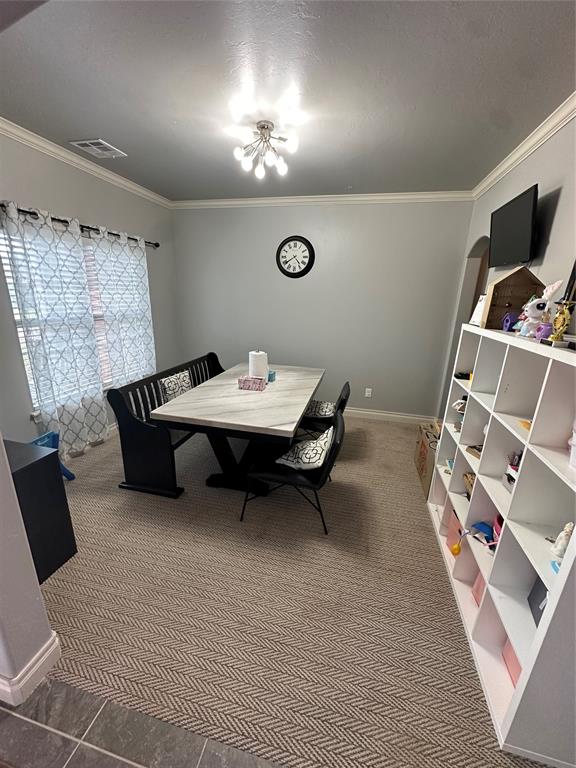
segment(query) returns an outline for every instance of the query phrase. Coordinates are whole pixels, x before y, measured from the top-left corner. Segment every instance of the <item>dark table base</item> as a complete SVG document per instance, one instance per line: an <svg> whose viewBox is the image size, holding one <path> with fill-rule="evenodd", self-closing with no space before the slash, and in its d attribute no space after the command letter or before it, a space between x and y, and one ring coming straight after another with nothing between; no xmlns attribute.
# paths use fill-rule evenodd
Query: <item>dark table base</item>
<svg viewBox="0 0 576 768"><path fill-rule="evenodd" d="M255 495L260 496L266 496L269 492L269 487L266 483L256 480L249 480L246 476L241 474L231 475L223 473L216 473L209 476L206 481L206 486L216 488L224 488L246 492L248 490Z"/></svg>

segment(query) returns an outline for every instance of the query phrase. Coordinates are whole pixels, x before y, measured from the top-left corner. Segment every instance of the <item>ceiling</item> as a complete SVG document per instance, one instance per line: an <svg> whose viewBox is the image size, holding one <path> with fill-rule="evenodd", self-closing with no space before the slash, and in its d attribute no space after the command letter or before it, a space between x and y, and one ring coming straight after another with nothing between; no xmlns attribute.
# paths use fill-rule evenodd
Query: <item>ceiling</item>
<svg viewBox="0 0 576 768"><path fill-rule="evenodd" d="M95 162L172 200L273 196L470 190L575 89L575 3L551 0L431 2L230 2L53 0L31 10L0 33L0 115L65 147L71 139L102 138L129 154L126 158ZM231 153L238 142L224 130L233 124L229 103L251 89L258 104L252 117L276 117L274 105L285 93L298 93L305 122L296 129L301 147L289 160L289 175L279 179L273 171L262 182L242 171Z"/></svg>

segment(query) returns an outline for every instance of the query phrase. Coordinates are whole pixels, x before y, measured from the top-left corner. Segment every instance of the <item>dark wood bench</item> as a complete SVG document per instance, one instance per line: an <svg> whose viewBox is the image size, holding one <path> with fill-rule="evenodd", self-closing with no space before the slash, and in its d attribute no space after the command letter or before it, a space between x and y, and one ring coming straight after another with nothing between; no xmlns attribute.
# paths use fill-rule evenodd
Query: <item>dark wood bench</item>
<svg viewBox="0 0 576 768"><path fill-rule="evenodd" d="M188 370L193 388L224 371L215 353L211 352L203 356L118 388L109 389L107 397L116 417L120 437L125 479L118 487L175 498L182 494L183 488L177 486L174 451L195 434L196 430L175 430L157 423L150 423L150 413L165 402L160 380L184 371Z"/></svg>

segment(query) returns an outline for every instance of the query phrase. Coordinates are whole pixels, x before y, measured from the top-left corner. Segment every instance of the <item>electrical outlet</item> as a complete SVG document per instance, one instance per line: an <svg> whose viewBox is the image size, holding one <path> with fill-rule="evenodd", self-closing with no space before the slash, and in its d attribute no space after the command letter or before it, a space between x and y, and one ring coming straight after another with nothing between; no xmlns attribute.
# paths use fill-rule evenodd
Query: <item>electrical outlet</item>
<svg viewBox="0 0 576 768"><path fill-rule="evenodd" d="M365 387L365 397L367 398L371 398L372 396L372 388L367 387L366 389Z"/></svg>

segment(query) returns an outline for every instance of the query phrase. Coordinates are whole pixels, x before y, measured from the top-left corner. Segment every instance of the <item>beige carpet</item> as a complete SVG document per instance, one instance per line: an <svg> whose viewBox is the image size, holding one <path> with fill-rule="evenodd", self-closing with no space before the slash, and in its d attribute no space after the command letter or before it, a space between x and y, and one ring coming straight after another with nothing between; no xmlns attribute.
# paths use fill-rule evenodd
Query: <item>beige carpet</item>
<svg viewBox="0 0 576 768"><path fill-rule="evenodd" d="M241 493L206 488L203 481L216 465L205 437L197 436L178 451L179 478L187 492L177 501L118 490L121 462L117 437L71 463L78 479L67 486L80 553L43 586L50 619L61 638L64 656L53 677L292 768L451 768L483 768L529 765L499 752L442 561L428 518L412 457L415 433L412 427L348 418L346 440L332 480L322 494L330 536L323 535L318 515L290 489L249 504L246 521L240 524Z"/></svg>

